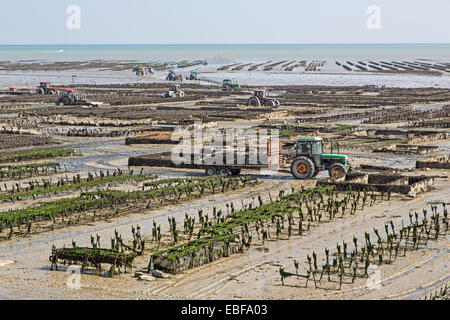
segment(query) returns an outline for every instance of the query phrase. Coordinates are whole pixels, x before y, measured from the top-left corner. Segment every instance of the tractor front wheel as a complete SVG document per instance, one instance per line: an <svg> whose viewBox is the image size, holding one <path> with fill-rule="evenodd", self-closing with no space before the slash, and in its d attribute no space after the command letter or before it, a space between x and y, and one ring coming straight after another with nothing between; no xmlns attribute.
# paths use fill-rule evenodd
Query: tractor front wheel
<svg viewBox="0 0 450 320"><path fill-rule="evenodd" d="M275 107L276 105L274 101L270 100L266 101L265 105L271 107Z"/></svg>
<svg viewBox="0 0 450 320"><path fill-rule="evenodd" d="M346 175L347 171L344 165L340 163L336 163L332 165L331 165L329 169L329 176L334 179L341 177L345 175Z"/></svg>
<svg viewBox="0 0 450 320"><path fill-rule="evenodd" d="M297 179L307 179L312 178L315 172L315 167L313 162L309 158L303 157L299 157L292 162L291 167L291 172L293 176Z"/></svg>

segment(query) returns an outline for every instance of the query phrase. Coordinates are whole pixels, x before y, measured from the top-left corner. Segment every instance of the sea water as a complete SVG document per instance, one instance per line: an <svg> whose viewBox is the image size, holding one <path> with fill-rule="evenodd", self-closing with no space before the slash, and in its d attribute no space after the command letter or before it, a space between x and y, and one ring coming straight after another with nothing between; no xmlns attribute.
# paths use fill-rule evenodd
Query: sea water
<svg viewBox="0 0 450 320"><path fill-rule="evenodd" d="M165 45L0 45L0 61L10 61L14 62L23 61L52 62L101 60L105 61L168 62L178 62L184 60L205 60L211 64L216 64L238 62L266 62L270 60L328 60L332 59L341 60L365 60L369 59L378 60L388 59L393 60L409 60L426 59L449 62L450 58L450 44L196 44L177 44L171 45Z"/></svg>

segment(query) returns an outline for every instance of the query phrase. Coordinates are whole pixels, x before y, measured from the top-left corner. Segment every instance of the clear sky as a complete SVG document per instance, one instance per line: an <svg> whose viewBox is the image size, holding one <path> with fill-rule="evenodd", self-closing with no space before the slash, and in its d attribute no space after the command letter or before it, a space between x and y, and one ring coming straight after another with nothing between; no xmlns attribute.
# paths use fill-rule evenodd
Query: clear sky
<svg viewBox="0 0 450 320"><path fill-rule="evenodd" d="M0 6L0 44L140 44L225 43L450 43L450 0L257 0L41 0L37 1L23 0L4 0ZM77 30L69 30L66 25L69 15L66 11L69 5L78 5L81 10L81 28ZM366 11L370 5L377 5L381 11L380 29L369 29L366 24L369 17Z"/></svg>

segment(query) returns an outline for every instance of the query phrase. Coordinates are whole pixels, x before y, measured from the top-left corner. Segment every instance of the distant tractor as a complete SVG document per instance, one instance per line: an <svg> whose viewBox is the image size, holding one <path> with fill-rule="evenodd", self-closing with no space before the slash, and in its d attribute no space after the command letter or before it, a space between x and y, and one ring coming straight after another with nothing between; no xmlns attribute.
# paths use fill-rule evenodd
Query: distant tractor
<svg viewBox="0 0 450 320"><path fill-rule="evenodd" d="M346 155L336 154L323 154L323 140L319 137L304 137L298 139L296 143L296 157L291 164L291 174L297 179L309 179L317 176L319 172L327 170L329 172L329 176L333 178L337 178L345 175L351 168Z"/></svg>
<svg viewBox="0 0 450 320"><path fill-rule="evenodd" d="M171 84L168 92L164 93L162 96L162 97L167 98L184 97L185 95L184 91L182 91L179 85L175 84Z"/></svg>
<svg viewBox="0 0 450 320"><path fill-rule="evenodd" d="M170 70L166 78L167 81L173 81L182 80L182 76L180 75L176 75L175 71L174 70Z"/></svg>
<svg viewBox="0 0 450 320"><path fill-rule="evenodd" d="M40 82L40 86L37 87L36 93L40 95L57 95L60 93L54 88L50 87L50 82Z"/></svg>
<svg viewBox="0 0 450 320"><path fill-rule="evenodd" d="M190 75L188 79L189 80L198 80L197 73L196 71L191 71Z"/></svg>
<svg viewBox="0 0 450 320"><path fill-rule="evenodd" d="M276 107L280 105L280 102L276 99L267 97L266 95L266 91L264 90L255 90L253 96L249 98L247 102L247 106L265 106Z"/></svg>
<svg viewBox="0 0 450 320"><path fill-rule="evenodd" d="M241 86L237 83L232 83L234 82L230 79L224 79L222 85L222 89L227 90L235 91L239 91L241 88Z"/></svg>
<svg viewBox="0 0 450 320"><path fill-rule="evenodd" d="M73 90L65 90L59 97L56 102L57 105L62 105L60 104L67 105L76 105L81 104L80 101L82 101L82 100L78 93Z"/></svg>
<svg viewBox="0 0 450 320"><path fill-rule="evenodd" d="M145 67L139 65L135 65L132 70L139 76L154 75L154 71L153 68Z"/></svg>
<svg viewBox="0 0 450 320"><path fill-rule="evenodd" d="M104 103L100 102L95 102L87 101L84 94L80 94L73 90L65 90L58 98L55 103L57 105L66 105L64 106L73 105L80 105L92 107L97 107Z"/></svg>

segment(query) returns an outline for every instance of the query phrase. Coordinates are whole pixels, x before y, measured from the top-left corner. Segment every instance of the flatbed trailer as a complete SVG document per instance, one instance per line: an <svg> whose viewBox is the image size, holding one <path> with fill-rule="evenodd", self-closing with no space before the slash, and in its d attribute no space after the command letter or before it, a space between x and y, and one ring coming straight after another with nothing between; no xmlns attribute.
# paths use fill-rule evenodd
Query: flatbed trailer
<svg viewBox="0 0 450 320"><path fill-rule="evenodd" d="M254 164L250 163L248 153L245 157L245 164L238 164L235 158L233 163L227 163L225 152L222 163L212 163L214 164L207 163L203 160L201 164L195 163L193 154L191 157L191 161L188 163L183 163L177 164L173 162L171 152L159 153L133 157L128 158L128 166L133 166L144 167L142 166L155 167L182 168L191 169L205 169L205 175L212 175L216 174L236 176L240 174L243 169L253 170L270 169L274 164L277 169L283 166L283 162L282 149L280 144L278 156L278 164L271 163L271 148L268 146L267 159L268 159L267 163L261 163L261 162Z"/></svg>

